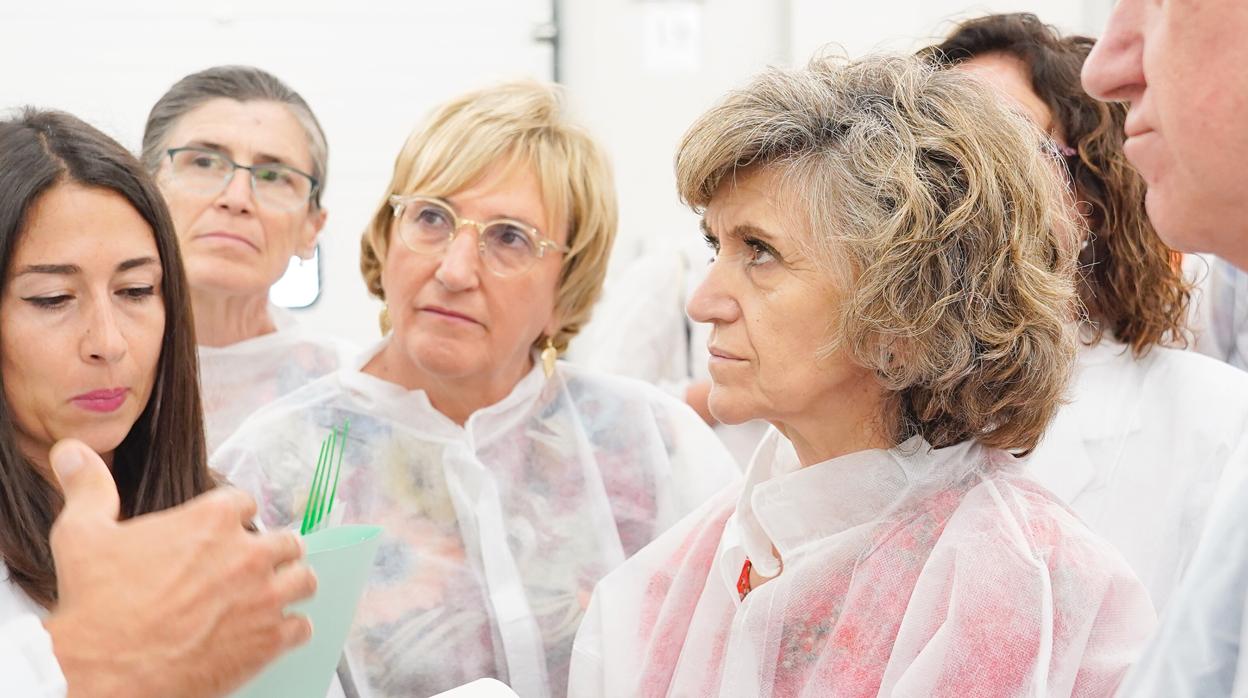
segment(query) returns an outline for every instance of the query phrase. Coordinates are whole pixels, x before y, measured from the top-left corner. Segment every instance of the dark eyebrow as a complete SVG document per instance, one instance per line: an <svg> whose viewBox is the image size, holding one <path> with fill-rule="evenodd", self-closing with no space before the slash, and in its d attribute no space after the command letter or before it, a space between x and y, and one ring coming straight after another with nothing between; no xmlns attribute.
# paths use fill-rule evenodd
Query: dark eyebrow
<svg viewBox="0 0 1248 698"><path fill-rule="evenodd" d="M730 232L733 235L738 238L744 238L748 237L758 239L762 241L774 242L774 237L763 229L749 223L744 223L733 227ZM704 234L713 237L717 237L712 231L706 219L702 218L699 223L699 227Z"/></svg>
<svg viewBox="0 0 1248 698"><path fill-rule="evenodd" d="M82 272L79 266L71 264L37 264L35 265L29 265L23 268L15 276L30 274L72 275Z"/></svg>
<svg viewBox="0 0 1248 698"><path fill-rule="evenodd" d="M301 169L290 163L287 159L277 155L262 152L256 154L252 164L260 163L269 164L277 164L281 165L302 171Z"/></svg>
<svg viewBox="0 0 1248 698"><path fill-rule="evenodd" d="M83 272L80 266L73 264L36 264L23 267L16 276L31 274L74 275ZM117 272L124 272L135 268L158 263L154 257L143 257L126 260L120 263L117 268Z"/></svg>
<svg viewBox="0 0 1248 698"><path fill-rule="evenodd" d="M735 226L732 230L732 234L739 238L743 239L747 237L774 243L775 239L770 233L752 224L746 223Z"/></svg>
<svg viewBox="0 0 1248 698"><path fill-rule="evenodd" d="M122 272L147 265L158 264L158 259L151 257L142 257L127 260L120 263L117 268L117 272Z"/></svg>
<svg viewBox="0 0 1248 698"><path fill-rule="evenodd" d="M190 148L194 148L215 151L219 152L227 156L232 158L232 151L227 147L220 144L209 141L199 140L191 140L181 147Z"/></svg>
<svg viewBox="0 0 1248 698"><path fill-rule="evenodd" d="M214 142L201 140L191 140L185 147L199 148L216 151L221 153L232 159L235 157L232 150L226 146ZM271 164L278 164L297 169L299 168L291 164L287 158L273 154L261 152L256 154L251 165L258 163Z"/></svg>

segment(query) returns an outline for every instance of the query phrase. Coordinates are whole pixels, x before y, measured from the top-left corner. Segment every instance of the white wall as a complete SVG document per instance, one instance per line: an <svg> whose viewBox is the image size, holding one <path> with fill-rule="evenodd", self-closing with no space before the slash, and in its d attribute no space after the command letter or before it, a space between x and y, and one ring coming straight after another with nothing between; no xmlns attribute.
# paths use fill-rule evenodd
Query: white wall
<svg viewBox="0 0 1248 698"><path fill-rule="evenodd" d="M937 40L951 28L953 20L993 12L1030 11L1065 31L1097 34L1114 0L980 0L880 0L865 3L840 0L690 0L563 0L560 4L563 48L560 66L574 109L608 149L614 162L621 205L620 241L612 260L612 277L642 250L671 245L685 246L688 238L697 236L696 217L677 202L672 165L676 145L690 123L728 90L744 83L750 75L768 64L804 64L816 51L838 47L853 56L880 50L910 51ZM646 23L648 14L691 5L701 17L701 37L697 44L698 66L660 70L646 67Z"/></svg>
<svg viewBox="0 0 1248 698"><path fill-rule="evenodd" d="M318 115L330 143L329 181L324 203L330 215L322 239L323 286L320 301L301 313L304 320L363 344L376 340L379 303L369 298L358 271L359 236L389 180L393 160L409 131L432 106L468 89L512 77L550 78L553 62L549 46L532 41L533 27L550 18L550 0L457 0L452 3L370 0L363 2L288 0L240 1L224 0L195 4L147 0L54 0L37 3L0 3L0 110L25 103L64 109L84 118L137 151L146 114L156 99L176 80L195 70L223 63L248 63L270 71L299 91Z"/></svg>
<svg viewBox="0 0 1248 698"><path fill-rule="evenodd" d="M911 51L940 40L958 20L990 13L1031 12L1066 32L1098 34L1112 0L920 0L888 0L884 2L830 2L826 0L791 0L792 41L790 54L795 61L804 61L822 46L831 42L842 46L850 56L855 56L874 51Z"/></svg>
<svg viewBox="0 0 1248 698"><path fill-rule="evenodd" d="M613 161L621 206L621 229L613 264L615 270L638 253L643 245L662 244L673 236L695 235L697 219L677 200L672 162L679 140L690 123L724 93L767 64L787 61L787 22L784 3L749 0L708 0L701 2L614 0L565 0L560 3L561 41L561 79L566 83L573 110L606 147ZM700 18L700 40L692 41L696 66L647 67L646 37L647 23L668 10L692 9Z"/></svg>

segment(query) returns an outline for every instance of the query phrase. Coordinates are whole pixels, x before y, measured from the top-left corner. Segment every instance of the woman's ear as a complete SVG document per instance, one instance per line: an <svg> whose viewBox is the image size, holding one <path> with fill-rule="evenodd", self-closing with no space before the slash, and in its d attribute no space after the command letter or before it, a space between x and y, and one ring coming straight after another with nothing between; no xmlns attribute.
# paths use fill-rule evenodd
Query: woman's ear
<svg viewBox="0 0 1248 698"><path fill-rule="evenodd" d="M308 214L300 232L300 237L297 242L295 252L301 259L308 260L312 259L315 254L319 235L327 220L327 211L322 208L317 208Z"/></svg>

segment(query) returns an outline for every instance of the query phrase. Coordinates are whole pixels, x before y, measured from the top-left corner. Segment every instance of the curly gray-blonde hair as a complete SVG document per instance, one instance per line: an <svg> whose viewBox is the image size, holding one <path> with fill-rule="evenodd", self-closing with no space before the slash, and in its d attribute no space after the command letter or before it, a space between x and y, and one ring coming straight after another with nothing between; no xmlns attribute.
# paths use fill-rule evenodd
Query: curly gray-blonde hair
<svg viewBox="0 0 1248 698"><path fill-rule="evenodd" d="M989 446L1020 452L1033 449L1060 403L1075 355L1074 222L1070 219L1058 163L1044 152L1042 135L974 81L951 71L938 71L914 59L883 56L854 61L819 57L804 69L769 69L699 118L684 137L675 160L681 198L697 211L704 210L723 182L746 168L776 168L791 200L800 203L811 236L802 242L833 278L851 279L840 294L838 316L828 319L829 352L844 351L854 361L872 370L889 393L892 408L884 421L897 443L917 434L937 448L973 438Z"/></svg>

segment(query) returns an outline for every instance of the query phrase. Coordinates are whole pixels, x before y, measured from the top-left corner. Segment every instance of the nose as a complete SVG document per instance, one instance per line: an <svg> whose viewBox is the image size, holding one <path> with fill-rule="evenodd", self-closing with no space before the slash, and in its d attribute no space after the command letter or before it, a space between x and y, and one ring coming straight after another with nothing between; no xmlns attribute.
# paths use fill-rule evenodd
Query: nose
<svg viewBox="0 0 1248 698"><path fill-rule="evenodd" d="M255 205L249 173L245 170L235 169L215 202L217 206L233 213L240 214L253 212Z"/></svg>
<svg viewBox="0 0 1248 698"><path fill-rule="evenodd" d="M741 317L741 309L730 289L729 276L731 272L724 266L728 263L718 257L710 266L707 275L689 298L686 305L686 313L694 322L721 324L734 322Z"/></svg>
<svg viewBox="0 0 1248 698"><path fill-rule="evenodd" d="M94 364L113 364L124 358L128 350L128 344L117 322L116 311L106 298L92 305L80 346L81 355L84 361Z"/></svg>
<svg viewBox="0 0 1248 698"><path fill-rule="evenodd" d="M434 277L449 291L455 292L469 290L476 287L479 283L480 261L477 238L469 226L462 226L457 234L453 237L443 255Z"/></svg>
<svg viewBox="0 0 1248 698"><path fill-rule="evenodd" d="M1145 8L1143 0L1121 0L1115 6L1102 36L1096 43L1084 64L1081 77L1084 88L1090 95L1105 101L1137 101L1146 85L1143 67L1143 36Z"/></svg>

